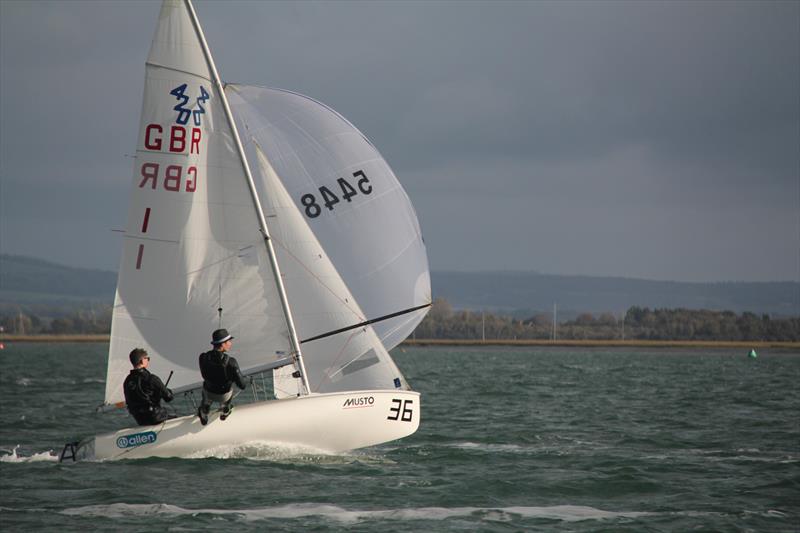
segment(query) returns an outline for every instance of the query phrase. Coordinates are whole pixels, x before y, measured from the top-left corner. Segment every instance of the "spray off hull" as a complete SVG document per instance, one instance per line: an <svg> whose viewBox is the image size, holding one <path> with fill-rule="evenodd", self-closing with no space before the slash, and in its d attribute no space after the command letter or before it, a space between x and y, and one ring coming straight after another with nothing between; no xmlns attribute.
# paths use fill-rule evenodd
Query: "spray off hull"
<svg viewBox="0 0 800 533"><path fill-rule="evenodd" d="M236 406L228 420L220 420L218 412L212 412L207 425L203 426L197 416L186 416L170 420L156 426L139 426L101 435L81 441L74 457L79 460L108 460L156 457L201 457L213 454L214 450L223 447L227 448L254 443L305 449L317 452L337 453L379 444L408 436L418 429L420 418L420 394L412 391L375 390L320 394Z"/></svg>

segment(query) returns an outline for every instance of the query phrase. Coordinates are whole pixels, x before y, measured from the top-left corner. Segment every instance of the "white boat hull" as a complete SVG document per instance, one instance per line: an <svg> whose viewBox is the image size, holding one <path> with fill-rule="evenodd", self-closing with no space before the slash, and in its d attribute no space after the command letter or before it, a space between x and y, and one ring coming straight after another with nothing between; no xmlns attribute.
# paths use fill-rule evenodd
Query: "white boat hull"
<svg viewBox="0 0 800 533"><path fill-rule="evenodd" d="M421 410L419 393L411 391L374 390L311 395L236 406L232 414L224 421L220 419L218 412L212 412L207 425L203 426L197 416L186 416L169 420L159 425L133 427L93 437L80 442L74 455L78 460L107 460L155 457L199 457L220 447L240 446L256 442L282 447L303 448L324 453L336 453L370 446L402 438L414 433L419 425Z"/></svg>

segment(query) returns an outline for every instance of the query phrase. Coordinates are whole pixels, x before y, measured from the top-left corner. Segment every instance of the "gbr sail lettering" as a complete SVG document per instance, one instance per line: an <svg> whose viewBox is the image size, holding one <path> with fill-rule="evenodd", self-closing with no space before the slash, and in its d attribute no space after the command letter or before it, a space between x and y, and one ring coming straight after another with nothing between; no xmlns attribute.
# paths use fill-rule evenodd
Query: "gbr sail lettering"
<svg viewBox="0 0 800 533"><path fill-rule="evenodd" d="M203 136L201 125L205 109L204 105L211 95L201 86L196 101L195 109L191 110L185 106L190 100L186 93L187 83L170 90L170 94L178 100L178 104L173 108L177 113L174 124L168 125L153 123L147 124L144 129L143 147L145 152L194 156L200 156ZM138 188L145 189L192 193L197 190L199 177L198 168L189 161L185 164L167 164L151 161L145 161L140 165ZM190 125L189 117L194 117Z"/></svg>
<svg viewBox="0 0 800 533"><path fill-rule="evenodd" d="M194 193L197 189L200 178L197 165L192 163L200 157L203 137L202 122L205 112L204 106L210 97L207 91L200 85L194 108L187 107L191 98L186 94L187 84L182 84L168 92L178 103L172 108L176 113L173 123L163 124L155 122L149 123L144 127L142 143L143 150L138 150L143 159L138 174L138 188L144 190ZM158 217L153 207L145 205L142 209L140 234L145 237L151 230L151 218ZM135 250L135 270L142 270L148 263L145 252L145 242L140 242ZM166 162L160 162L156 154L186 156L180 158L172 157Z"/></svg>

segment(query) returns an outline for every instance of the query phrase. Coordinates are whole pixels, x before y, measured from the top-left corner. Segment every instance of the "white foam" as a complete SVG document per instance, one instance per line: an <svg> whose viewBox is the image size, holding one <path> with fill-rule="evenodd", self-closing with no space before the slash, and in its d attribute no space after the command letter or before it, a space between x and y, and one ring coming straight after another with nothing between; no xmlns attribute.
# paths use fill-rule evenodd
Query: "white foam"
<svg viewBox="0 0 800 533"><path fill-rule="evenodd" d="M487 444L471 442L463 442L459 443L454 443L449 446L456 448L467 450L476 450L486 452L500 452L523 453L536 450L538 448L531 446L523 446L515 444Z"/></svg>
<svg viewBox="0 0 800 533"><path fill-rule="evenodd" d="M311 455L317 456L326 455L327 451L304 446L262 441L252 441L244 444L230 445L224 445L197 451L191 454L186 458L208 458L231 459L240 458L256 460L277 461L298 456Z"/></svg>
<svg viewBox="0 0 800 533"><path fill-rule="evenodd" d="M685 449L672 451L665 456L667 458L681 457L685 455L696 456L702 456L702 460L707 462L722 463L727 463L741 461L786 464L790 464L800 462L800 456L797 456L773 450L763 451L757 448L739 448L735 450L736 455L732 455L733 451L725 449ZM644 458L653 458L653 456L648 456Z"/></svg>
<svg viewBox="0 0 800 533"><path fill-rule="evenodd" d="M588 453L595 453L599 450L603 449L607 449L607 447L588 442L576 440L567 440L554 444L552 443L548 444L542 443L521 445L519 444L497 444L477 443L468 441L449 444L447 446L463 450L491 453L532 454L547 454L562 455Z"/></svg>
<svg viewBox="0 0 800 533"><path fill-rule="evenodd" d="M28 457L18 455L17 451L21 445L18 445L6 455L0 455L0 462L13 463L47 462L58 462L59 456L54 454L53 449L45 452L36 453Z"/></svg>
<svg viewBox="0 0 800 533"><path fill-rule="evenodd" d="M564 505L545 507L527 507L523 506L499 508L473 507L457 507L451 508L437 507L373 510L348 510L335 505L317 503L297 504L251 509L189 509L167 504L136 504L116 503L108 505L97 505L66 509L61 513L73 516L88 516L110 518L161 515L174 516L208 514L222 516L232 516L249 521L277 518L282 519L295 519L309 517L322 517L342 523L349 524L370 520L444 520L452 518L474 517L480 520L510 522L517 517L554 519L570 522L589 520L603 520L621 518L634 518L654 514L645 512L611 512L583 506Z"/></svg>
<svg viewBox="0 0 800 533"><path fill-rule="evenodd" d="M591 507L583 506L561 505L562 506L540 507L515 507L507 508L508 512L527 517L535 517L559 519L566 521L596 520L603 519L628 518L633 518L652 515L654 513L644 512L617 512L605 511Z"/></svg>
<svg viewBox="0 0 800 533"><path fill-rule="evenodd" d="M348 464L356 461L370 463L384 463L389 462L380 457L357 451L334 453L321 449L293 444L280 443L265 441L251 441L245 444L231 445L224 445L194 452L185 458L192 459L214 458L223 459L246 459L259 461L282 462L286 461L299 462Z"/></svg>

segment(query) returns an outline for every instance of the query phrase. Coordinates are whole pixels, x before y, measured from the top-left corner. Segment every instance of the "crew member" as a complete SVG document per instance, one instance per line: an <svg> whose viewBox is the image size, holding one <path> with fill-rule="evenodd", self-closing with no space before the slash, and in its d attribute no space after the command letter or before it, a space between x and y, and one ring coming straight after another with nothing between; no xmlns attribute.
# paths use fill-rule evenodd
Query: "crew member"
<svg viewBox="0 0 800 533"><path fill-rule="evenodd" d="M226 329L217 329L212 334L212 340L213 350L203 353L199 357L199 364L201 373L204 380L203 385L203 396L201 404L198 409L198 415L202 424L207 425L211 404L216 401L222 405L221 420L225 420L230 414L233 408L231 401L233 396L232 386L234 382L241 389L245 389L246 385L235 358L230 356L226 352L230 350L234 337L230 335Z"/></svg>
<svg viewBox="0 0 800 533"><path fill-rule="evenodd" d="M123 386L127 408L139 425L153 425L161 423L169 418L173 418L161 404L162 399L169 403L174 397L171 390L164 385L159 377L147 370L151 358L143 348L136 348L130 352L129 357L133 368L125 380Z"/></svg>

